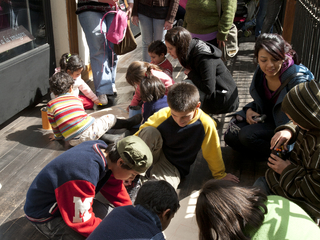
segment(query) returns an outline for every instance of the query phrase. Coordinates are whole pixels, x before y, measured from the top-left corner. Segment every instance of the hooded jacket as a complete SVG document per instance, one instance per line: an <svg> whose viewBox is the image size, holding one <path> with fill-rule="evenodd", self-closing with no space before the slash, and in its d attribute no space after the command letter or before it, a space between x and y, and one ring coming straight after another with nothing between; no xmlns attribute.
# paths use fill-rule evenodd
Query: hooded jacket
<svg viewBox="0 0 320 240"><path fill-rule="evenodd" d="M276 131L287 129L291 130L293 134L291 141L296 139L294 148L289 157L291 164L284 169L280 175L269 168L266 172L266 179L269 186L274 193L287 198L298 204L308 213L313 217L320 217L320 86L314 81L301 83L296 86L284 97L282 105L282 110L287 113L294 122L299 125L295 127L291 124L278 127Z"/></svg>
<svg viewBox="0 0 320 240"><path fill-rule="evenodd" d="M288 123L289 119L281 109L281 104L285 95L289 92L291 88L302 82L309 81L315 78L308 68L301 64L299 65L294 64L287 69L287 70L283 72L280 78L281 83L285 82L286 79L295 73L302 73L305 75L295 77L292 79L290 81L282 90L279 94L275 103L271 110L272 116L267 116L268 121L272 118L276 127ZM241 111L234 113L242 116L245 120L247 108L250 108L254 111L260 114L267 114L267 108L266 103L264 99L263 85L263 81L264 75L262 71L259 66L258 66L254 74L253 79L251 83L249 93L254 100L246 105L245 105Z"/></svg>
<svg viewBox="0 0 320 240"><path fill-rule="evenodd" d="M216 114L233 112L238 108L239 104L238 92L236 84L233 79L231 74L221 59L222 53L218 48L208 43L195 38L191 40L188 51L185 67L191 70L189 71L188 77L195 85L200 90L206 95L202 103L202 108L204 112L211 114Z"/></svg>

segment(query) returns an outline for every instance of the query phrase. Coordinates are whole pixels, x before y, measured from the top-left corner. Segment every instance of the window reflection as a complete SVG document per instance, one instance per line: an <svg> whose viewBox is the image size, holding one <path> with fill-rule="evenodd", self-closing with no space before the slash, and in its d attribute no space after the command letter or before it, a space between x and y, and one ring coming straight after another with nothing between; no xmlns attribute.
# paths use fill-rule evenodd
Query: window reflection
<svg viewBox="0 0 320 240"><path fill-rule="evenodd" d="M43 0L0 0L0 63L35 48L47 42L47 35L44 15Z"/></svg>

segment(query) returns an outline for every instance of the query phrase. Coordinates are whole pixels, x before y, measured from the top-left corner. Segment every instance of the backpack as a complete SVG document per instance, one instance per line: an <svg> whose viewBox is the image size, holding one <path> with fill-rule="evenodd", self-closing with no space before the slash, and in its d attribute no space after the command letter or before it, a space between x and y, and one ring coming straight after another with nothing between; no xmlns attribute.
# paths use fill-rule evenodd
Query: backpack
<svg viewBox="0 0 320 240"><path fill-rule="evenodd" d="M111 42L115 44L118 44L124 39L127 27L127 23L128 19L126 12L119 9L118 5L116 5L116 11L108 11L102 18L100 22L100 32L106 34L106 39ZM109 28L106 33L102 31L102 23L107 14L109 14L110 13L114 13L115 15Z"/></svg>

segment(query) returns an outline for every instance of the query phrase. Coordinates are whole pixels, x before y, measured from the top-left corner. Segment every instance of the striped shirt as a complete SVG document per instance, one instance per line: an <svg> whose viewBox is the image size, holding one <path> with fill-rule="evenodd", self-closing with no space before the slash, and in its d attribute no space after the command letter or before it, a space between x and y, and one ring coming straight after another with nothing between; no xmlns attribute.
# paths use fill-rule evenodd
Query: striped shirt
<svg viewBox="0 0 320 240"><path fill-rule="evenodd" d="M47 104L47 108L48 118L53 130L56 139L59 140L64 138L67 141L78 136L84 131L93 123L95 119L87 114L84 110L83 104L78 98L74 96L69 93L67 93L58 96L58 97L52 100Z"/></svg>

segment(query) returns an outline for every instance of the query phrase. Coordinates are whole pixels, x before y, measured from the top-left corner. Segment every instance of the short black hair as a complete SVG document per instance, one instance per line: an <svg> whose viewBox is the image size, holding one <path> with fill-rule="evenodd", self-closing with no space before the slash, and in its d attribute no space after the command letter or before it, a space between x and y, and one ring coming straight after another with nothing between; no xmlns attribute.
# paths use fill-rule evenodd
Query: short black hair
<svg viewBox="0 0 320 240"><path fill-rule="evenodd" d="M158 40L151 42L151 43L148 47L148 52L153 53L154 53L159 56L163 53L165 56L167 53L167 48L165 44L160 40Z"/></svg>
<svg viewBox="0 0 320 240"><path fill-rule="evenodd" d="M117 147L116 143L113 143L108 145L105 151L107 155L107 159L108 157L112 163L117 163L117 162L121 157L117 149ZM124 153L124 154L127 160L131 162L133 165L135 164L130 155L125 152ZM124 169L128 170L132 170L131 166L130 168L125 162L120 166Z"/></svg>
<svg viewBox="0 0 320 240"><path fill-rule="evenodd" d="M140 94L141 100L145 102L149 102L156 101L160 99L165 95L166 89L164 83L157 77L152 75L144 78L142 80L140 84Z"/></svg>
<svg viewBox="0 0 320 240"><path fill-rule="evenodd" d="M153 212L158 215L164 212L165 210L170 209L170 211L167 216L168 218L177 212L180 206L177 193L173 187L167 182L163 180L150 180L145 182L139 190L135 201L135 205L140 205L145 208Z"/></svg>
<svg viewBox="0 0 320 240"><path fill-rule="evenodd" d="M167 100L169 107L173 110L179 112L185 112L195 110L200 100L200 96L197 87L190 83L184 82L179 82L181 83L176 83L170 87L169 92L168 90Z"/></svg>
<svg viewBox="0 0 320 240"><path fill-rule="evenodd" d="M49 80L50 90L52 91L54 95L59 95L65 93L67 93L70 89L70 87L74 84L74 80L73 79L70 75L65 72L56 72Z"/></svg>

